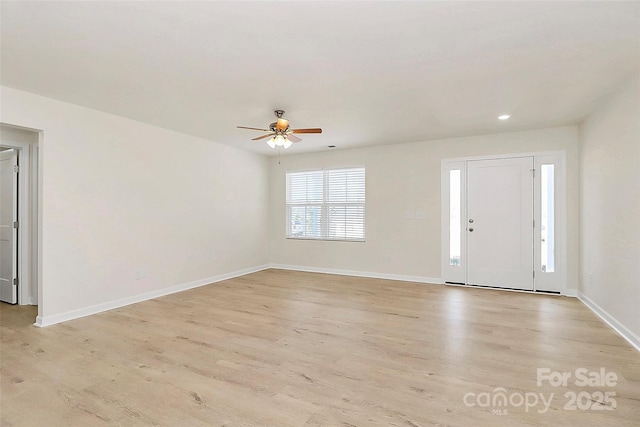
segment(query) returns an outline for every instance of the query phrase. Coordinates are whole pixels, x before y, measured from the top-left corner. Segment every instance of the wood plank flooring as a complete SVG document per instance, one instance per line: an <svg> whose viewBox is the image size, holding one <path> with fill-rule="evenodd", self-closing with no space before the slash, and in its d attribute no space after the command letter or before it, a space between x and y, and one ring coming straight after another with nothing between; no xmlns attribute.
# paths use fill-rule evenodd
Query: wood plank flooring
<svg viewBox="0 0 640 427"><path fill-rule="evenodd" d="M572 298L276 270L268 270L45 328L34 327L35 308L1 305L1 371L0 424L4 426L470 426L639 426L640 414L640 354L578 301ZM616 373L616 386L581 386L574 384L577 368ZM537 385L536 368L573 373L566 386ZM616 409L603 410L596 392L615 392ZM548 411L541 402L526 409L519 398L533 400L534 394L550 401ZM564 408L570 401L573 392L586 410ZM506 406L490 402L502 391L509 400Z"/></svg>

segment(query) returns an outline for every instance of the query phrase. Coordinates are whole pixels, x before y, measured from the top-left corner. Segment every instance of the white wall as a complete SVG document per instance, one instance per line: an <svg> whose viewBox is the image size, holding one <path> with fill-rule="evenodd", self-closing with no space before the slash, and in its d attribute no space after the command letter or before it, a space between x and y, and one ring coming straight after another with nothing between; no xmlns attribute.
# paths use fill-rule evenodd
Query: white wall
<svg viewBox="0 0 640 427"><path fill-rule="evenodd" d="M543 151L566 150L567 157L568 259L567 274L568 288L577 288L578 275L579 215L579 178L577 128L571 126L536 130L348 150L330 151L305 155L289 155L271 160L271 236L271 262L275 264L330 270L343 270L372 273L383 276L403 276L427 281L440 279L440 185L441 159L458 157ZM285 171L356 165L364 165L366 169L366 243L318 241L285 239ZM404 219L406 210L426 212L426 220ZM391 263L385 262L390 255Z"/></svg>
<svg viewBox="0 0 640 427"><path fill-rule="evenodd" d="M183 285L261 266L267 264L268 160L263 156L82 107L3 87L1 91L1 122L43 131L40 146L41 170L41 286L39 314L44 325L109 307L116 303L134 302L139 296L156 295ZM136 273L146 276L136 281Z"/></svg>
<svg viewBox="0 0 640 427"><path fill-rule="evenodd" d="M640 105L640 76L635 76L613 97L583 123L580 129L581 177L581 277L580 296L589 305L640 347Z"/></svg>

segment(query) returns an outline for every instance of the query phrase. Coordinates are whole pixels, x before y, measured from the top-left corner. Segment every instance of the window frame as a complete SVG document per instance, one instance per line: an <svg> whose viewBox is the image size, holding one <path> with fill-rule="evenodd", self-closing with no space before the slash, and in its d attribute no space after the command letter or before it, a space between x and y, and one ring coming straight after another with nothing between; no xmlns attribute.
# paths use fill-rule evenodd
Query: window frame
<svg viewBox="0 0 640 427"><path fill-rule="evenodd" d="M285 238L295 240L310 240L331 241L354 242L366 242L366 168L363 166L349 166L343 167L297 170L287 171L285 174ZM351 170L361 170L363 186L362 195L362 201L345 201L341 202L329 201L330 186L328 185L330 173L338 171L348 171ZM329 210L338 207L362 207L362 237L342 237L330 236L331 224ZM312 173L322 171L322 177L321 181L322 189L322 200L319 202L290 202L289 177L290 174ZM306 235L295 236L292 232L292 207L320 207L320 232L318 237Z"/></svg>

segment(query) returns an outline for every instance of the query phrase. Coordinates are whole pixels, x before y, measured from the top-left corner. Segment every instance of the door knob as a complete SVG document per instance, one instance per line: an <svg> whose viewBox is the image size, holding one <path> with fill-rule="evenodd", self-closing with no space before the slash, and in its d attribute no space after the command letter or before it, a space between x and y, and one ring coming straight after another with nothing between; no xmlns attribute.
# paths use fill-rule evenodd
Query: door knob
<svg viewBox="0 0 640 427"><path fill-rule="evenodd" d="M469 223L473 223L475 221L473 219L469 219L468 221Z"/></svg>
<svg viewBox="0 0 640 427"><path fill-rule="evenodd" d="M472 232L475 230L472 228L467 229L471 232Z"/></svg>

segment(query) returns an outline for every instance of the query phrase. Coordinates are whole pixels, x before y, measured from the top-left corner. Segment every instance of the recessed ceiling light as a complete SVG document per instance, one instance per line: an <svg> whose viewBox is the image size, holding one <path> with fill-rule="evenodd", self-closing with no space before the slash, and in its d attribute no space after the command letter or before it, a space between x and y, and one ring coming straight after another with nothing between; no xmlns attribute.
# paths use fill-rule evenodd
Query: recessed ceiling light
<svg viewBox="0 0 640 427"><path fill-rule="evenodd" d="M500 120L506 120L510 118L510 115L508 114L501 114L503 115L499 115L498 118Z"/></svg>

